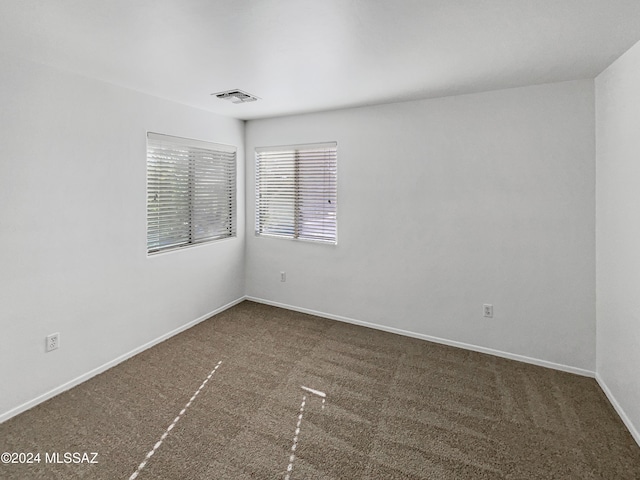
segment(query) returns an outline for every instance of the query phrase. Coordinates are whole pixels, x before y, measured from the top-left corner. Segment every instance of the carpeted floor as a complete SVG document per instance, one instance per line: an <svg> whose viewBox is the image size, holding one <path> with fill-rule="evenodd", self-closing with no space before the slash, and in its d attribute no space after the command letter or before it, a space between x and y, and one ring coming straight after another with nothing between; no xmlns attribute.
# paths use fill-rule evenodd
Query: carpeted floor
<svg viewBox="0 0 640 480"><path fill-rule="evenodd" d="M219 315L0 425L0 452L40 452L40 464L0 464L0 479L282 479L296 480L331 479L640 479L640 450L593 379L583 377L244 301ZM97 453L96 463L65 463L64 453ZM91 455L68 460L91 461Z"/></svg>

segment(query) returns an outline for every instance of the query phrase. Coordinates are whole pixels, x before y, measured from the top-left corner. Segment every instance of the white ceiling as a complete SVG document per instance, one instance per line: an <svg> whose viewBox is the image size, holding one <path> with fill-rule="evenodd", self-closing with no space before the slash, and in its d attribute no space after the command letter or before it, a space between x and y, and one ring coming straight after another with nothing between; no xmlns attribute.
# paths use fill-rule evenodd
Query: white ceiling
<svg viewBox="0 0 640 480"><path fill-rule="evenodd" d="M491 90L542 83L594 77L640 39L640 0L164 0L0 0L0 51L232 117L246 119ZM237 88L262 98L257 102L237 105L211 97L210 93Z"/></svg>

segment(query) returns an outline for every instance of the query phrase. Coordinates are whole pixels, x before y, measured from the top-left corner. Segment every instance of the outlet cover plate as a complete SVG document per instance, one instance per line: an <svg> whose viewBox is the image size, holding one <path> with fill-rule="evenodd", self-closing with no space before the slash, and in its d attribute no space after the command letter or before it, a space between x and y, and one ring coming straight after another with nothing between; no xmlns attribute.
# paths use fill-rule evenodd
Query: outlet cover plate
<svg viewBox="0 0 640 480"><path fill-rule="evenodd" d="M46 351L49 352L51 351L59 348L60 338L60 334L58 333L54 333L52 334L47 336L46 339Z"/></svg>

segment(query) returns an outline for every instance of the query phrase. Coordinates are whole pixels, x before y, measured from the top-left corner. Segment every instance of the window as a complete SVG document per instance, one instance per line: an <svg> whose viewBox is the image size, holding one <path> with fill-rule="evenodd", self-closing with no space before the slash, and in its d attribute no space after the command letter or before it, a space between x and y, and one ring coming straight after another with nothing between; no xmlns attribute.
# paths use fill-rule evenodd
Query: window
<svg viewBox="0 0 640 480"><path fill-rule="evenodd" d="M256 148L256 234L332 243L337 243L337 143L332 143L278 147Z"/></svg>
<svg viewBox="0 0 640 480"><path fill-rule="evenodd" d="M152 133L147 133L147 252L150 254L235 236L236 210L236 147Z"/></svg>

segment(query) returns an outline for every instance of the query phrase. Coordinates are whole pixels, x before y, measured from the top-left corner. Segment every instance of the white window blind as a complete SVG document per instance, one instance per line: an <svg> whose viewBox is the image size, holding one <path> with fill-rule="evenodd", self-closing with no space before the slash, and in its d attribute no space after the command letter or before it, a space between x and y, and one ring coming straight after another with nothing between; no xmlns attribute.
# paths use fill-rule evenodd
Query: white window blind
<svg viewBox="0 0 640 480"><path fill-rule="evenodd" d="M337 243L337 143L292 146L256 148L256 234L333 243Z"/></svg>
<svg viewBox="0 0 640 480"><path fill-rule="evenodd" d="M148 132L147 137L147 250L149 254L235 236L236 212L236 147Z"/></svg>

